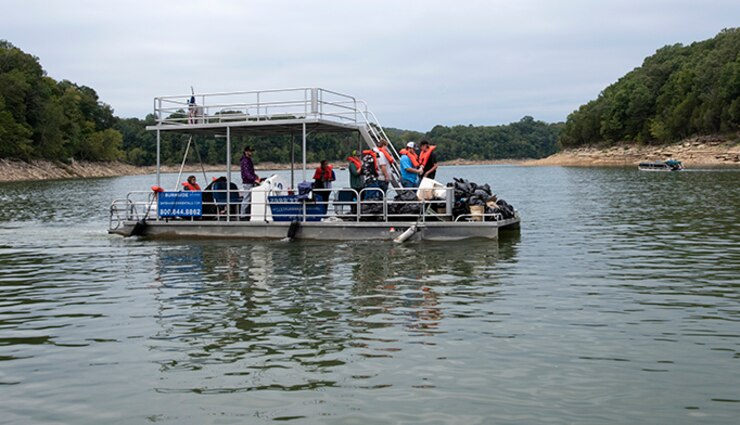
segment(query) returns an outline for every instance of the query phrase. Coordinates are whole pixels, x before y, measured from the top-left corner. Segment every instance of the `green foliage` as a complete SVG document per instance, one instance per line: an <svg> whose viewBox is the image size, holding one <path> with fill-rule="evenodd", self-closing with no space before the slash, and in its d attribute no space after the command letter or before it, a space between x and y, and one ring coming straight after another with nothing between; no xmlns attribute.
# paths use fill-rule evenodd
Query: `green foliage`
<svg viewBox="0 0 740 425"><path fill-rule="evenodd" d="M642 143L666 143L695 135L734 132L740 128L740 28L725 29L712 39L685 46L678 44L661 48L645 60L641 67L635 69L604 90L597 99L588 103L569 115L560 139L563 148L605 142L609 144L630 140Z"/></svg>
<svg viewBox="0 0 740 425"><path fill-rule="evenodd" d="M82 159L94 161L119 160L123 154L121 150L121 134L112 128L117 120L109 106L101 102L93 89L66 81L57 82L46 76L36 57L26 54L8 42L0 40L0 157L14 158L26 160L36 158L55 160Z"/></svg>
<svg viewBox="0 0 740 425"><path fill-rule="evenodd" d="M432 144L438 144L440 159L451 159L462 158L476 160L507 159L518 158L543 158L558 151L557 139L561 129L561 124L549 124L535 120L529 116L525 116L518 122L507 125L495 126L457 126L451 127L435 126L427 135Z"/></svg>

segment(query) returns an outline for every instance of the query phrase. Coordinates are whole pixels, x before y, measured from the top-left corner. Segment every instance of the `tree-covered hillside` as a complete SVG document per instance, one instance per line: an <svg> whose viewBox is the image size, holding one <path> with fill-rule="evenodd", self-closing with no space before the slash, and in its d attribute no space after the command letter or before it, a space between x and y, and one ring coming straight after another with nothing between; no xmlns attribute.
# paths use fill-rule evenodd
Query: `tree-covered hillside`
<svg viewBox="0 0 740 425"><path fill-rule="evenodd" d="M89 87L79 86L66 80L58 82L47 76L36 58L23 52L8 42L0 40L0 157L27 160L37 158L66 160L71 158L98 161L116 160L122 158L120 133L113 129L116 119L111 108L99 100L95 91Z"/></svg>
<svg viewBox="0 0 740 425"><path fill-rule="evenodd" d="M582 106L568 117L560 141L564 148L604 142L635 141L643 143L667 143L696 135L734 132L740 130L740 28L722 30L715 38L685 46L678 44L661 48L653 55L645 59L644 63L605 89L596 99Z"/></svg>

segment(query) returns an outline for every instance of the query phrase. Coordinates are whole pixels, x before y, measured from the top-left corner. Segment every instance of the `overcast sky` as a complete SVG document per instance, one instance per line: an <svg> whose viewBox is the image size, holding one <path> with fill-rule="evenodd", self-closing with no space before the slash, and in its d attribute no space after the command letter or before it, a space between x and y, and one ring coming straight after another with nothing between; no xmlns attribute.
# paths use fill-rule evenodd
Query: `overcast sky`
<svg viewBox="0 0 740 425"><path fill-rule="evenodd" d="M715 36L722 29L740 25L740 0L654 0L446 0L442 1L262 0L222 1L0 0L0 37L38 58L49 76L57 80L65 79L93 88L118 116L142 118L152 111L152 99L157 95L188 94L192 85L198 93L304 87L319 87L348 94L366 101L384 126L428 132L435 125L496 125L517 121L526 115L548 122L562 121L582 104L597 97L600 91L637 66L661 46L677 43L688 44Z"/></svg>

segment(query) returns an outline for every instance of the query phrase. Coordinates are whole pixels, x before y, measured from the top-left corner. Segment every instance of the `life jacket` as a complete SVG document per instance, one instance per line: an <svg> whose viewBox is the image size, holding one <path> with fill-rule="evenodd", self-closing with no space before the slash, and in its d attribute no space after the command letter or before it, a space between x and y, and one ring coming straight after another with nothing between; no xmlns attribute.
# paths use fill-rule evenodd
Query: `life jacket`
<svg viewBox="0 0 740 425"><path fill-rule="evenodd" d="M187 181L182 183L182 186L183 184L185 190L190 191L201 191L201 189L199 185L197 183L191 184Z"/></svg>
<svg viewBox="0 0 740 425"><path fill-rule="evenodd" d="M377 161L377 155L374 151L370 150L364 150L361 157L362 161L361 174L363 181L366 184L373 181L378 177L379 173Z"/></svg>
<svg viewBox="0 0 740 425"><path fill-rule="evenodd" d="M412 163L412 164L415 168L419 166L420 164L419 158L416 153L415 150L411 149L404 148L399 151L399 154L403 155L407 155L410 159Z"/></svg>
<svg viewBox="0 0 740 425"><path fill-rule="evenodd" d="M313 180L328 181L326 182L331 181L333 180L333 176L332 165L328 165L326 169L322 169L321 167L317 168L313 177L315 179Z"/></svg>
<svg viewBox="0 0 740 425"><path fill-rule="evenodd" d="M358 171L362 170L361 169L362 164L360 160L358 158L351 156L347 158L348 162L353 163Z"/></svg>
<svg viewBox="0 0 740 425"><path fill-rule="evenodd" d="M363 150L362 152L363 156L363 160L366 155L368 155L372 157L372 159L374 168L376 175L378 170L377 153L373 150Z"/></svg>
<svg viewBox="0 0 740 425"><path fill-rule="evenodd" d="M388 152L386 147L378 147L378 150L385 156L388 161L389 164L392 164L394 161L394 159L392 155Z"/></svg>
<svg viewBox="0 0 740 425"><path fill-rule="evenodd" d="M419 161L422 166L426 167L426 165L432 152L436 149L436 145L429 145L429 149L421 152L419 157Z"/></svg>

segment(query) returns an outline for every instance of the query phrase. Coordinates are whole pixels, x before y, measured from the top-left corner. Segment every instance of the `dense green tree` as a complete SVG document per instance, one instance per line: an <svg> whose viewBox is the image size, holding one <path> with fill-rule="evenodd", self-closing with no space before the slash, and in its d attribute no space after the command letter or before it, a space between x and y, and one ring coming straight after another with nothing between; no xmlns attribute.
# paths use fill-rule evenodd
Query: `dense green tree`
<svg viewBox="0 0 740 425"><path fill-rule="evenodd" d="M37 58L23 52L6 41L0 41L0 157L25 159L40 158L56 160L85 159L96 161L116 160L122 158L121 137L113 127L117 120L109 106L101 102L93 88L77 85L68 81L56 82L45 74Z"/></svg>
<svg viewBox="0 0 740 425"><path fill-rule="evenodd" d="M694 135L736 132L740 127L740 28L722 30L715 38L685 46L678 44L661 48L643 62L642 66L635 69L608 87L594 100L582 106L567 118L560 140L563 147L570 147L598 143L614 143L622 141L635 141L643 143L667 143Z"/></svg>

